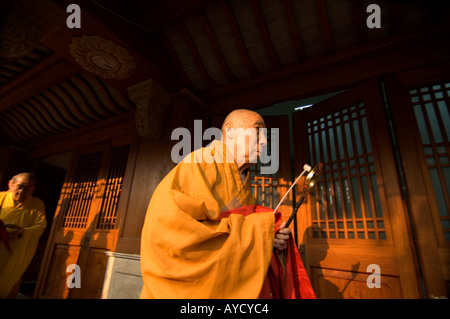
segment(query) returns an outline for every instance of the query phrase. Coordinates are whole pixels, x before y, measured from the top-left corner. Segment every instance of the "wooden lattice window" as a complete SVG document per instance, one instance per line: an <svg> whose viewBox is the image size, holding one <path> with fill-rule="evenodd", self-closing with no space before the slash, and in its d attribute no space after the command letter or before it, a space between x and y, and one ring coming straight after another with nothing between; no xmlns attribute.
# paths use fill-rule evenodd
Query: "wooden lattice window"
<svg viewBox="0 0 450 319"><path fill-rule="evenodd" d="M259 173L261 172L260 168L261 164L259 161L258 164L251 167L250 170L250 179L251 191L258 205L274 208L278 202L278 192L277 194L278 181L277 174L266 174L266 175Z"/></svg>
<svg viewBox="0 0 450 319"><path fill-rule="evenodd" d="M124 145L112 149L111 153L104 151L98 151L90 153L81 154L75 169L75 173L70 181L66 183L63 189L61 200L61 210L63 217L62 227L80 229L90 227L87 224L89 220L94 224L96 229L112 229L116 226L117 213L117 209L122 189L129 151L130 145ZM109 161L104 159L108 155ZM102 168L102 163L107 166Z"/></svg>
<svg viewBox="0 0 450 319"><path fill-rule="evenodd" d="M102 160L103 152L101 151L81 155L79 161L73 180L64 187L61 208L64 213L63 225L61 226L68 228L86 228L91 205L96 189L97 179Z"/></svg>
<svg viewBox="0 0 450 319"><path fill-rule="evenodd" d="M447 81L409 89L409 92L420 134L422 145L434 191L439 212L439 216L443 229L445 240L450 240L450 165L449 161L450 155L450 118L449 114L450 94L450 81Z"/></svg>
<svg viewBox="0 0 450 319"><path fill-rule="evenodd" d="M277 175L276 173L270 174L261 174L261 167L270 164L262 164L259 160L257 164L250 167L250 179L251 191L258 205L275 208L278 203L278 188L279 184ZM272 154L271 129L269 128L266 135L267 140L268 154Z"/></svg>
<svg viewBox="0 0 450 319"><path fill-rule="evenodd" d="M365 105L361 102L308 122L307 127L310 161L313 166L321 161L324 165L324 171L317 184L317 188L311 194L313 200L311 204L312 214L313 238L369 239L387 239L378 188L374 156L369 132Z"/></svg>
<svg viewBox="0 0 450 319"><path fill-rule="evenodd" d="M124 146L115 148L113 154L109 169L105 187L105 193L103 197L101 207L97 221L96 229L111 229L115 226L117 214L117 207L122 188L129 149L129 144Z"/></svg>

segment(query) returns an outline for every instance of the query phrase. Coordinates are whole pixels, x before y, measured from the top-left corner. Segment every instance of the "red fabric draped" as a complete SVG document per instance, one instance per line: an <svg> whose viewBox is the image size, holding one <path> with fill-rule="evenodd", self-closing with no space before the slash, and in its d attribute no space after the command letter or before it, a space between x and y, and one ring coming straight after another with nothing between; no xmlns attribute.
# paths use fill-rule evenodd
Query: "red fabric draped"
<svg viewBox="0 0 450 319"><path fill-rule="evenodd" d="M289 240L287 249L284 252L274 251L268 270L266 278L259 297L262 299L315 299L316 297L308 277L292 235ZM249 205L227 211L221 214L222 219L228 217L232 214L238 214L245 216L255 213L266 213L272 209L256 205ZM280 229L281 223L281 213L275 212L275 233ZM285 254L286 263L284 266L278 254Z"/></svg>

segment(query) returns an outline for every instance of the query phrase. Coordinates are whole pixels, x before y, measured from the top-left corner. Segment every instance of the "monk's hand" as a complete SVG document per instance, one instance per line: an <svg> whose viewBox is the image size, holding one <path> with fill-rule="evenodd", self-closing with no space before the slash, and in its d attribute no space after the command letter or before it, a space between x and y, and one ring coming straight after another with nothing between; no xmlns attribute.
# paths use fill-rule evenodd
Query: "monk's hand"
<svg viewBox="0 0 450 319"><path fill-rule="evenodd" d="M274 248L275 248L281 251L287 248L288 240L290 236L291 230L288 228L282 228L286 225L285 224L284 222L281 226L279 231L275 234L274 243Z"/></svg>

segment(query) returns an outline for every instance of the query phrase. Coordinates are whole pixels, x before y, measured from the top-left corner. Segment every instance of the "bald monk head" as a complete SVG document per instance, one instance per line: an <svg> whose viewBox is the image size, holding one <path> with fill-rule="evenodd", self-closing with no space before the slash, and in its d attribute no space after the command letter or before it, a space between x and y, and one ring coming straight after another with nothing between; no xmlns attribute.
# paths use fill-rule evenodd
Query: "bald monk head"
<svg viewBox="0 0 450 319"><path fill-rule="evenodd" d="M263 118L257 113L253 111L244 109L238 109L231 112L226 118L223 123L222 128L223 141L226 143L228 149L233 151L234 160L237 164L238 168L241 172L256 162L267 142L266 136L264 131L259 129L266 128Z"/></svg>
<svg viewBox="0 0 450 319"><path fill-rule="evenodd" d="M21 173L14 176L9 182L9 190L13 195L14 201L18 203L22 203L32 197L32 195L36 188L36 176L31 173Z"/></svg>

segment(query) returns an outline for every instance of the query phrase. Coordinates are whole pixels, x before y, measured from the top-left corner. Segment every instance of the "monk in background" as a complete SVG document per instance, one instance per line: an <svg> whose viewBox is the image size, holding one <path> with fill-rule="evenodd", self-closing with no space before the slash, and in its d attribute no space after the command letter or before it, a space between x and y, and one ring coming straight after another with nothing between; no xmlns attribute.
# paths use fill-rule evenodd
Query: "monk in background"
<svg viewBox="0 0 450 319"><path fill-rule="evenodd" d="M46 226L45 207L43 202L39 199L31 196L36 188L36 178L34 174L28 173L22 173L13 177L9 182L9 191L4 192L0 192L0 219L3 225L3 229L7 231L7 241L3 242L0 241L0 298L16 298L20 284L22 276L35 254L39 239L43 232Z"/></svg>
<svg viewBox="0 0 450 319"><path fill-rule="evenodd" d="M279 213L274 215L273 209L257 206L250 190L250 180L248 168L255 163L267 141L263 129L266 123L258 113L241 109L231 112L226 118L222 127L222 139L213 141L206 147L192 152L163 179L154 192L148 208L141 238L141 268L144 284L141 294L141 298L281 298L314 298L314 294L302 264L298 266L299 258L293 261L288 253L288 263L297 265L294 279L286 285L286 265L280 265L278 253L293 245L290 229L282 227Z"/></svg>

